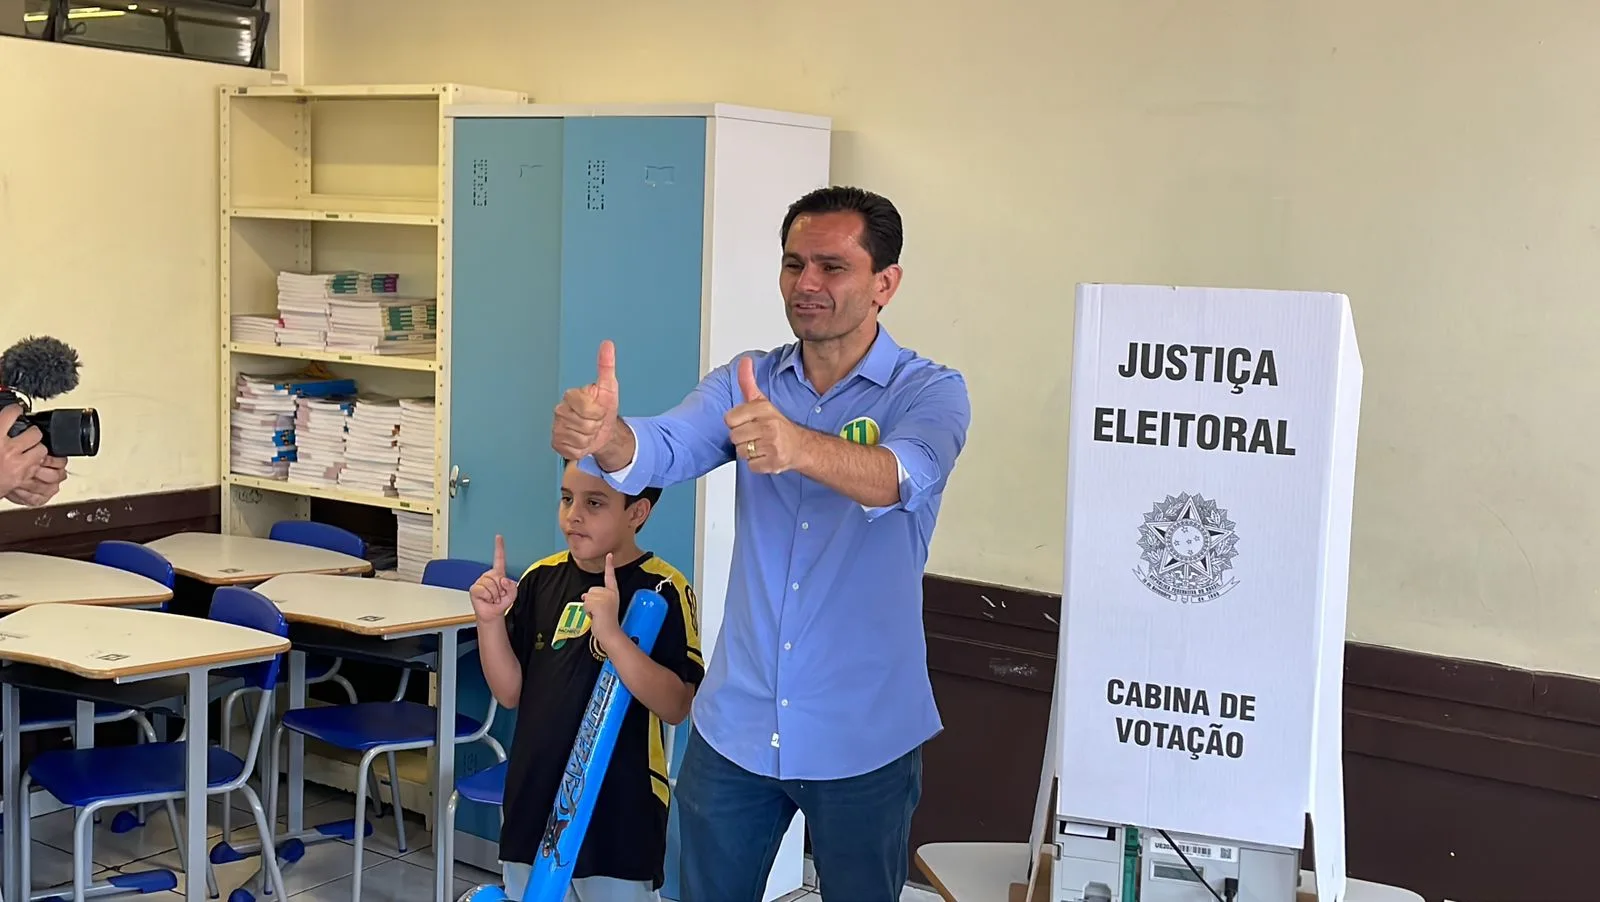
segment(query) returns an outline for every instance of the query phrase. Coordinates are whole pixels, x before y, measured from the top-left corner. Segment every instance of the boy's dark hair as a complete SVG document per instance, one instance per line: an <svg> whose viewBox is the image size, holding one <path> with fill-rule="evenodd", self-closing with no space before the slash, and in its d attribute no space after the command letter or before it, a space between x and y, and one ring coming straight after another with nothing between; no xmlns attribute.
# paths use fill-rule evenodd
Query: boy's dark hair
<svg viewBox="0 0 1600 902"><path fill-rule="evenodd" d="M661 487L649 486L635 494L625 495L625 507L630 506L642 499L648 500L651 504L653 513L654 508L659 502L662 492ZM563 461L563 473L566 466L575 462L559 455L557 456Z"/></svg>
<svg viewBox="0 0 1600 902"><path fill-rule="evenodd" d="M840 212L853 212L862 216L863 224L860 242L871 258L874 273L899 262L903 241L902 219L895 205L885 197L861 188L846 186L831 186L814 190L792 203L782 223L779 243L785 246L792 223L802 214L818 214Z"/></svg>

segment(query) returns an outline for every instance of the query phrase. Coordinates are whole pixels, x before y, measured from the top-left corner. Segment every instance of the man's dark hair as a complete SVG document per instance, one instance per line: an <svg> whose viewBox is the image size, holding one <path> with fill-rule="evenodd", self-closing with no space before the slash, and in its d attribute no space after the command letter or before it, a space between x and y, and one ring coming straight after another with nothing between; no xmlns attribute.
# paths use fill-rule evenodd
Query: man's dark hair
<svg viewBox="0 0 1600 902"><path fill-rule="evenodd" d="M641 499L649 500L653 509L659 502L662 492L661 487L649 486L637 494L625 495L625 507L630 506ZM563 463L563 472L565 471L565 467L574 462L558 455Z"/></svg>
<svg viewBox="0 0 1600 902"><path fill-rule="evenodd" d="M862 216L863 226L860 241L872 260L873 272L880 272L899 261L903 243L902 219L895 205L885 197L861 188L846 186L831 186L814 190L791 204L781 225L780 244L785 246L792 223L802 214L820 214L840 212L853 212Z"/></svg>

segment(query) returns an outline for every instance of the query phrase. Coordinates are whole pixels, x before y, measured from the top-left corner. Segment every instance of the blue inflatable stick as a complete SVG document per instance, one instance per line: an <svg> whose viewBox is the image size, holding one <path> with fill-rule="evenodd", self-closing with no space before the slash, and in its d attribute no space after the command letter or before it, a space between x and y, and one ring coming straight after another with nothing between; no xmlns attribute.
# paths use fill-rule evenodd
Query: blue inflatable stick
<svg viewBox="0 0 1600 902"><path fill-rule="evenodd" d="M523 896L523 902L563 902L580 849L632 695L618 675L613 662L606 661L594 686L576 737ZM621 621L621 628L645 653L650 654L666 617L669 602L656 591L640 590L634 594ZM502 902L507 898L502 887L479 886L458 897L465 902Z"/></svg>

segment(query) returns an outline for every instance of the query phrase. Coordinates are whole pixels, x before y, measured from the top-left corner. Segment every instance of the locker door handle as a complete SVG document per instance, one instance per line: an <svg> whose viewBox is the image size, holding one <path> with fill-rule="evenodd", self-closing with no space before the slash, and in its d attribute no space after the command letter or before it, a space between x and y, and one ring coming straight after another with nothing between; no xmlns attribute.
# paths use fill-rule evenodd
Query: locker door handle
<svg viewBox="0 0 1600 902"><path fill-rule="evenodd" d="M449 497L457 497L458 488L464 488L470 484L470 477L460 473L460 469L458 465L452 465L448 482Z"/></svg>

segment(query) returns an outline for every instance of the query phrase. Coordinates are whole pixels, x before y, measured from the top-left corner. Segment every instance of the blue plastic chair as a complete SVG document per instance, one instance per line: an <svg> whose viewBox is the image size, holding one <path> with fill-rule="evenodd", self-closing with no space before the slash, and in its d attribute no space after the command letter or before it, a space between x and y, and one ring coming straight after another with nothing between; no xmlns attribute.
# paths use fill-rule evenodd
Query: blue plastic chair
<svg viewBox="0 0 1600 902"><path fill-rule="evenodd" d="M175 829L180 824L174 801L185 794L186 746L183 741L43 752L32 761L23 777L21 839L22 849L30 850L29 791L36 784L64 804L77 808L73 846L74 870L70 897L77 902L89 891L93 815L104 807L164 802ZM248 780L257 758L281 667L281 655L267 661L228 669L228 674L241 678L263 694L252 728L251 745L244 760L217 745L210 747L207 758L207 795L244 791L266 848L267 875L280 900L287 898L263 804ZM216 589L209 614L211 619L288 637L288 625L275 604L255 591L237 586ZM149 880L150 874L118 874L94 890L151 892L176 887L176 878L169 872L155 872L166 877L159 885ZM31 886L31 853L24 851L21 886ZM242 888L230 896L230 902L242 902L253 897ZM190 874L184 843L179 840L180 862ZM208 862L205 873L215 895L214 874Z"/></svg>
<svg viewBox="0 0 1600 902"><path fill-rule="evenodd" d="M503 809L506 776L508 769L508 763L503 760L493 766L457 780L455 789L448 800L446 818L444 824L444 848L445 886L454 886L454 843L457 806L462 799L472 802Z"/></svg>
<svg viewBox="0 0 1600 902"><path fill-rule="evenodd" d="M365 557L366 544L359 536L340 527L315 521L291 520L275 521L267 536L271 540L320 548L355 557ZM305 685L309 686L330 681L340 686L351 704L357 703L359 699L353 685L339 673L342 660L321 655L308 655L306 663ZM248 698L256 691L247 685L230 693L223 699L220 711L220 726L223 748L231 748L234 705L242 700L245 704L245 717L252 717ZM233 827L232 799L224 798L222 821L222 843L231 841Z"/></svg>
<svg viewBox="0 0 1600 902"><path fill-rule="evenodd" d="M490 565L464 558L442 558L430 560L425 566L420 583L467 591L485 573L490 569ZM403 810L399 798L396 777L398 767L396 753L392 751L387 754L388 777L374 776L375 784L374 798L381 804L380 788L387 786L390 791L390 801L395 819L397 850L403 854L408 851L405 830ZM402 669L397 690L391 702L403 702L409 683L411 669ZM419 637L420 647L429 654L436 654L438 641L435 635ZM475 630L462 630L457 637L462 645L475 639Z"/></svg>
<svg viewBox="0 0 1600 902"><path fill-rule="evenodd" d="M274 523L269 532L268 539L320 548L363 559L366 554L366 544L359 536L343 528L320 522L300 520L285 520ZM338 659L324 656L308 656L306 664L306 686L332 681L342 687L352 704L359 701L354 688L338 671L342 662Z"/></svg>
<svg viewBox="0 0 1600 902"><path fill-rule="evenodd" d="M362 877L368 774L377 755L388 755L399 848L404 851L403 813L398 802L396 752L433 747L436 741L437 711L433 706L402 700L347 705L292 709L284 713L268 747L269 816L276 824L279 770L278 757L285 731L291 731L341 749L363 753L358 765L354 825L347 838L355 848L351 898L360 902ZM423 583L465 590L490 567L477 562L449 559L432 561L424 570ZM481 741L488 745L500 763L506 760L505 750L489 732L497 707L491 695L483 720L457 714L455 740L458 745Z"/></svg>
<svg viewBox="0 0 1600 902"><path fill-rule="evenodd" d="M175 574L170 562L158 552L139 544L120 540L106 540L97 544L93 557L95 563L144 576L172 590L175 585ZM60 729L75 730L78 699L66 694L36 690L22 690L20 694L20 734ZM143 712L126 706L103 702L94 702L93 725L100 725L132 720L138 725L140 741L154 742L157 738L149 720ZM140 805L137 811L119 813L112 821L112 832L123 833L145 824L145 810ZM168 605L164 602L159 609L166 610Z"/></svg>

